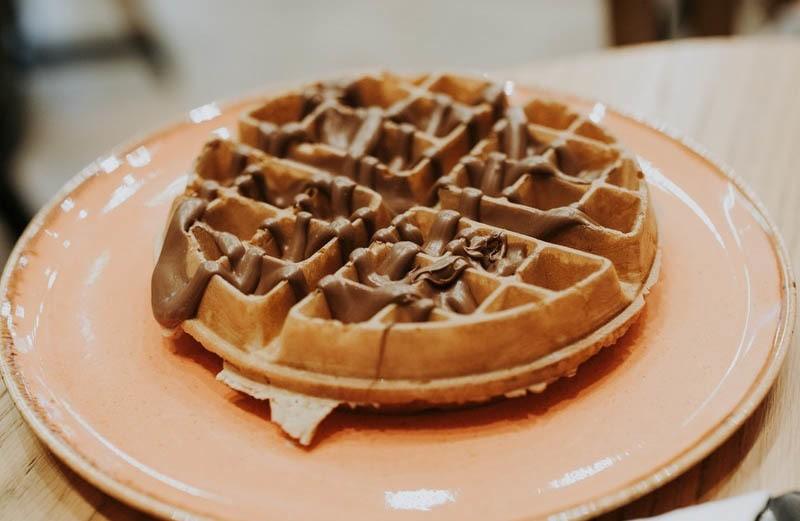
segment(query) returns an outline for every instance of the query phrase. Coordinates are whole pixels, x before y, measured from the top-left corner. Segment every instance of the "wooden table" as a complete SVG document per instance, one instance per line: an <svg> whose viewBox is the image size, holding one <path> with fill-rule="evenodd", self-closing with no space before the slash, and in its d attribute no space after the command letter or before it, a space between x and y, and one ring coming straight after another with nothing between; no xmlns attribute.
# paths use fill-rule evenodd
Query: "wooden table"
<svg viewBox="0 0 800 521"><path fill-rule="evenodd" d="M510 78L604 100L610 104L661 122L703 145L715 157L732 167L758 193L782 232L794 265L800 267L800 226L795 207L800 201L800 41L769 39L716 39L652 45L607 51L549 63L537 63L507 72ZM767 489L775 493L800 486L800 355L791 348L777 384L751 419L719 450L672 482L626 507L601 517L608 520L627 519L659 513L696 502L725 497L757 489ZM119 520L147 518L93 488L58 461L42 446L20 416L0 383L0 519Z"/></svg>

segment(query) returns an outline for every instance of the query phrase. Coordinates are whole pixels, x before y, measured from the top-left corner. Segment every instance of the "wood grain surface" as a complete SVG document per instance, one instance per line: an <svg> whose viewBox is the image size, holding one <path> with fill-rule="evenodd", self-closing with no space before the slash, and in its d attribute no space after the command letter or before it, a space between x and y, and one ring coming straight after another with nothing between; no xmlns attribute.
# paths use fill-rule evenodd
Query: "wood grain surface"
<svg viewBox="0 0 800 521"><path fill-rule="evenodd" d="M502 73L518 82L536 84L606 101L614 106L664 124L705 147L713 157L727 164L753 188L782 232L793 266L800 266L800 220L796 211L800 198L800 40L763 39L695 40L611 50L554 62L536 63ZM749 421L716 452L675 480L621 509L600 517L604 520L621 520L653 515L682 506L760 489L776 492L800 488L800 356L795 339L775 387ZM22 419L0 383L0 519L51 520L124 520L148 518L93 488L49 454Z"/></svg>

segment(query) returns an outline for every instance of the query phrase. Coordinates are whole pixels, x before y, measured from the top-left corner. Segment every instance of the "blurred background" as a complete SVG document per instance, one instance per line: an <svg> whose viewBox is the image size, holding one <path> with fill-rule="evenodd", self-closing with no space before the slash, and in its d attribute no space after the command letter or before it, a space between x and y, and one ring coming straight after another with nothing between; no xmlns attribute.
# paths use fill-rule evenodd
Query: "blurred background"
<svg viewBox="0 0 800 521"><path fill-rule="evenodd" d="M620 45L695 36L785 33L800 36L800 0L538 0L493 2L460 0L311 1L179 0L0 0L0 267L29 217L81 168L118 143L211 100L229 97L274 82L307 80L356 68L405 69L497 69Z"/></svg>

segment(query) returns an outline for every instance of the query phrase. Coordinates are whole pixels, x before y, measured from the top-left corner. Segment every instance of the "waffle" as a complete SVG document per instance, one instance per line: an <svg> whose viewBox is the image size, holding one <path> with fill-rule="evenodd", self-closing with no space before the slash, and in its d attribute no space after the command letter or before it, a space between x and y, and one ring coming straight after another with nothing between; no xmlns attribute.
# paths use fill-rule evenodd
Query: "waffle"
<svg viewBox="0 0 800 521"><path fill-rule="evenodd" d="M482 79L450 75L402 77L387 73L307 86L270 98L240 117L240 142L213 140L202 149L184 193L174 203L154 273L152 289L154 317L166 328L186 332L225 361L219 380L256 398L271 400L272 419L302 444L310 443L318 424L335 408L343 404L401 411L455 406L542 391L551 381L574 374L579 364L620 337L641 312L646 293L657 278L659 263L656 224L646 184L635 160L605 129L561 104L537 98L512 106L501 87Z"/></svg>

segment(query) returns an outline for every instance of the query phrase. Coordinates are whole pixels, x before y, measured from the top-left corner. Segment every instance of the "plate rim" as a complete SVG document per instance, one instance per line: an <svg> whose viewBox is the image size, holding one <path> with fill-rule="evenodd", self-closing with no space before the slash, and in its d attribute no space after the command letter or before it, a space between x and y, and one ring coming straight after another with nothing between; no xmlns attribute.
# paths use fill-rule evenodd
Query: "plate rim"
<svg viewBox="0 0 800 521"><path fill-rule="evenodd" d="M763 219L762 227L768 238L777 262L781 278L781 315L767 361L739 403L701 439L646 475L602 496L590 499L547 514L548 519L575 521L598 515L633 501L678 477L721 445L750 417L772 387L781 368L793 336L796 319L796 283L783 238L759 197L728 165L715 157L702 145L671 127L638 113L621 109L600 99L581 96L568 91L526 82L511 82L521 89L551 96L560 100L588 105L600 103L608 110L660 134L707 163L719 176L730 181ZM96 466L91 459L70 445L39 416L14 364L15 346L5 321L0 321L0 372L8 393L24 420L46 447L84 479L105 493L141 511L167 519L215 519L202 513L173 505L117 480ZM0 296L10 299L10 292L21 254L49 220L60 202L95 176L99 159L129 153L137 148L191 124L184 113L147 132L141 133L111 149L109 153L100 156L63 185L36 214L17 241L8 258L0 280ZM221 113L241 109L272 93L281 91L288 82L280 82L238 97L212 103L217 105Z"/></svg>

